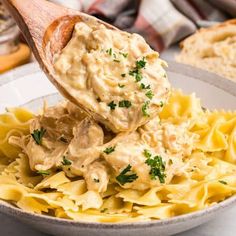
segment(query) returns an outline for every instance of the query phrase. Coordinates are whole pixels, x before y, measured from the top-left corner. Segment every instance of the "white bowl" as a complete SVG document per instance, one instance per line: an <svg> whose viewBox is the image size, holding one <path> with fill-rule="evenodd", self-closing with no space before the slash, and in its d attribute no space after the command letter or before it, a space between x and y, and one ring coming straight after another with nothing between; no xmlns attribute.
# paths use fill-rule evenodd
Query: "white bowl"
<svg viewBox="0 0 236 236"><path fill-rule="evenodd" d="M164 236L179 233L195 227L208 221L216 216L226 209L236 205L236 195L222 202L206 209L192 213L179 216L164 220L158 220L150 222L112 224L108 223L85 223L34 214L25 212L5 202L0 201L0 212L11 216L39 230L53 235L88 236L103 236L107 235L120 236L135 236L139 235L158 236ZM4 111L5 107L14 106L19 106L23 105L31 109L36 111L42 106L43 102L42 97L46 97L50 104L54 104L61 99L56 90L50 83L39 69L35 63L10 72L0 77L0 112ZM229 81L214 74L203 71L192 67L170 62L168 72L169 78L172 84L176 88L180 88L187 93L195 92L202 100L202 106L212 109L225 109L236 110L236 83Z"/></svg>

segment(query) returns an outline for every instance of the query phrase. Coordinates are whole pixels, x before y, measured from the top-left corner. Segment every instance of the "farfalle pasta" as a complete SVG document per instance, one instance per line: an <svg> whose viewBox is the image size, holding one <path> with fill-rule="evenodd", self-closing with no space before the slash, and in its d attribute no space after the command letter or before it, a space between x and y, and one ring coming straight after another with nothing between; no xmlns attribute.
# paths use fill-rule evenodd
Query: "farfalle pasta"
<svg viewBox="0 0 236 236"><path fill-rule="evenodd" d="M179 90L173 90L169 100L160 114L135 131L116 134L93 120L70 102L64 102L52 107L44 107L42 114L33 114L23 108L10 109L4 114L0 115L0 199L7 201L26 211L79 221L109 223L161 220L203 209L226 199L236 193L236 112L202 110L200 101L194 94L186 95Z"/></svg>

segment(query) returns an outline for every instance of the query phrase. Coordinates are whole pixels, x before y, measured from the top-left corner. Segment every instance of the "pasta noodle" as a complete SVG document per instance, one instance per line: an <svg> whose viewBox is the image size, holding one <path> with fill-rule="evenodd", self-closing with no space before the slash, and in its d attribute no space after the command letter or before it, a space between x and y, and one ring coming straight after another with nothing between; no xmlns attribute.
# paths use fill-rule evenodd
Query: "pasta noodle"
<svg viewBox="0 0 236 236"><path fill-rule="evenodd" d="M44 109L42 115L35 115L22 108L10 109L4 114L0 115L0 199L7 201L28 212L81 221L104 222L109 223L160 220L200 210L222 201L236 193L236 112L216 111L203 110L199 99L194 95L185 95L179 90L173 90L169 101L165 106L159 117L153 119L135 131L128 134L115 134L96 123L84 114L76 107L68 102Z"/></svg>

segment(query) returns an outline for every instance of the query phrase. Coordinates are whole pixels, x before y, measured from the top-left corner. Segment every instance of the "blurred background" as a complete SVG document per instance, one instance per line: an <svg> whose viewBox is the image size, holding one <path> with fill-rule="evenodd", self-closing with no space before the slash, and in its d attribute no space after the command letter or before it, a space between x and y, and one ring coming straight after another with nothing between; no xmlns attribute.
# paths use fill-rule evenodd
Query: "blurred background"
<svg viewBox="0 0 236 236"><path fill-rule="evenodd" d="M220 22L236 17L236 0L51 0L53 2L93 15L118 27L127 31L141 34L154 49L161 53L166 58L170 60L174 60L174 54L179 51L178 43L188 36L194 34L199 27L208 27ZM0 1L0 73L3 73L23 64L28 63L35 59L31 56L30 50L14 21L4 7Z"/></svg>

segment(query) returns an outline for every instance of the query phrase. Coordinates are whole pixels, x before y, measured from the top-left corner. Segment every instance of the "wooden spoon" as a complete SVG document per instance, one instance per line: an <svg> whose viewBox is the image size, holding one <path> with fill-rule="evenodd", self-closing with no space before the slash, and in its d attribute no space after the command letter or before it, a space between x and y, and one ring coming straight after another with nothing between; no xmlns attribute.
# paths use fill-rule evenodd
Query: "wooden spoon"
<svg viewBox="0 0 236 236"><path fill-rule="evenodd" d="M59 53L67 44L71 38L74 26L77 22L82 22L99 26L101 24L111 29L117 30L116 28L96 18L83 13L54 4L45 0L2 0L16 21L16 22L24 35L36 58L42 69L46 74L49 79L67 99L81 107L81 106L76 99L73 98L63 87L56 78L56 77L53 65L53 59L54 55ZM82 107L85 110L90 113L85 107Z"/></svg>

